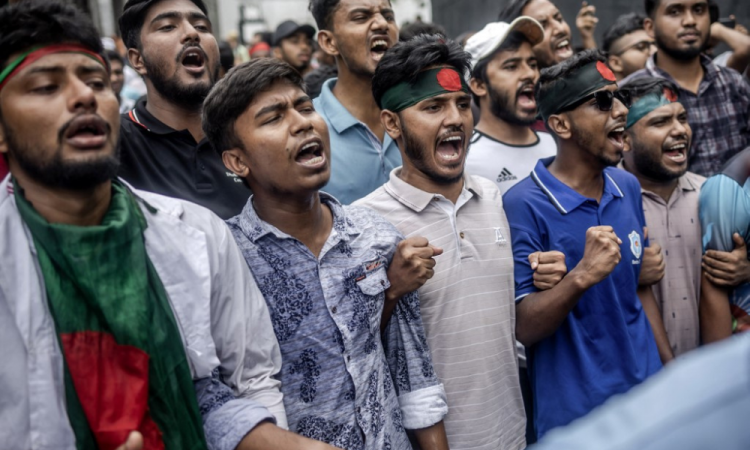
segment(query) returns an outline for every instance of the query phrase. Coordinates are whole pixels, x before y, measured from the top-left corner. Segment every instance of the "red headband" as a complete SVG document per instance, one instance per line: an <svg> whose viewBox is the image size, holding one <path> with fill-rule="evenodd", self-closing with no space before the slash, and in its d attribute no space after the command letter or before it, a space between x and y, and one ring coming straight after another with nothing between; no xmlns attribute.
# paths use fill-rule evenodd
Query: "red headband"
<svg viewBox="0 0 750 450"><path fill-rule="evenodd" d="M101 64L109 71L109 66L101 56L88 48L77 44L56 44L43 47L39 47L33 48L21 55L13 61L0 72L0 92L8 81L26 67L43 57L52 54L69 52L83 54L95 60Z"/></svg>

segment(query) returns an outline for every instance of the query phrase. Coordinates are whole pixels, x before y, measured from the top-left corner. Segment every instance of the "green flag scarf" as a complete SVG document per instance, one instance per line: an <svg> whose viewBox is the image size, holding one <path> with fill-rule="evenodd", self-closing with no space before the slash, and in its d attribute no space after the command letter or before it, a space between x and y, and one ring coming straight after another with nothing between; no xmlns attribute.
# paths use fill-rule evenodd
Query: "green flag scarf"
<svg viewBox="0 0 750 450"><path fill-rule="evenodd" d="M15 182L15 197L19 212L32 234L46 288L49 305L64 356L67 410L79 450L110 450L124 443L130 431L139 430L144 436L144 450L202 450L207 448L202 426L202 421L182 340L164 288L146 252L144 234L147 224L136 199L124 185L113 181L111 204L100 226L83 227L49 223L36 212Z"/></svg>

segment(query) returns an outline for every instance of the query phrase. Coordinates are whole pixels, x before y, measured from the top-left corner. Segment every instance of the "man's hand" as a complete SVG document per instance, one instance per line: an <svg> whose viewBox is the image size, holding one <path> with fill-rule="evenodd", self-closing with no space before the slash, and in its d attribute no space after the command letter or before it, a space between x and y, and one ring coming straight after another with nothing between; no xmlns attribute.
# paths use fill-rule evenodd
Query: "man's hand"
<svg viewBox="0 0 750 450"><path fill-rule="evenodd" d="M582 1L582 6L577 15L576 20L576 26L582 39L583 47L587 49L597 48L594 36L595 29L599 19L595 16L596 10L595 6L589 5L586 1Z"/></svg>
<svg viewBox="0 0 750 450"><path fill-rule="evenodd" d="M398 245L387 274L391 286L386 292L386 301L396 300L408 293L417 290L427 282L434 274L435 261L433 257L442 254L443 250L430 245L427 239L423 237L412 237L401 241Z"/></svg>
<svg viewBox="0 0 750 450"><path fill-rule="evenodd" d="M713 250L708 250L703 257L702 267L707 279L717 286L724 287L735 287L745 283L750 282L750 262L748 259L747 248L744 240L737 232L732 235L735 247L731 252L724 252Z"/></svg>
<svg viewBox="0 0 750 450"><path fill-rule="evenodd" d="M641 265L642 263L639 279L639 287L651 286L661 281L665 274L665 260L659 244L652 240L649 247L644 248ZM644 226L644 242L648 237L648 228Z"/></svg>
<svg viewBox="0 0 750 450"><path fill-rule="evenodd" d="M586 233L586 240L583 258L573 270L580 274L586 288L593 286L608 276L614 269L621 259L620 245L623 243L616 235L611 226L596 226L588 229Z"/></svg>
<svg viewBox="0 0 750 450"><path fill-rule="evenodd" d="M534 252L528 256L531 267L534 272L533 278L535 287L540 290L547 290L557 285L567 273L567 267L565 261L565 255L558 251L550 251L548 252Z"/></svg>
<svg viewBox="0 0 750 450"><path fill-rule="evenodd" d="M117 448L116 450L142 450L143 446L143 439L142 434L136 431L132 431L129 435L125 443Z"/></svg>

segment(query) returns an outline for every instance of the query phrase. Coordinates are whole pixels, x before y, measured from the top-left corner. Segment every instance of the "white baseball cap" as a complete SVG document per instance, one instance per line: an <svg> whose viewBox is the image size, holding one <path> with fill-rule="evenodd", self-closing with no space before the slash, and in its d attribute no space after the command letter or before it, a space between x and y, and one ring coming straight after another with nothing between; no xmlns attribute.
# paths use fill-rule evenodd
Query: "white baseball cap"
<svg viewBox="0 0 750 450"><path fill-rule="evenodd" d="M488 24L481 30L468 39L465 46L465 50L471 54L472 58L471 64L473 69L480 60L492 54L503 42L512 31L517 31L522 33L528 38L532 45L540 43L544 38L544 31L540 23L536 20L528 16L520 16L514 20L509 24L505 22L493 22Z"/></svg>

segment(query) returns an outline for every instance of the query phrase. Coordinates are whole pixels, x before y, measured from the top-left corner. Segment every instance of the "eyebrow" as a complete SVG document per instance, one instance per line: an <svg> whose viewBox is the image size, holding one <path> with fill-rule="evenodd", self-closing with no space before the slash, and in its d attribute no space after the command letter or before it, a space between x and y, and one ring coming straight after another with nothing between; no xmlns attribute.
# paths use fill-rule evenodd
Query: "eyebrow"
<svg viewBox="0 0 750 450"><path fill-rule="evenodd" d="M179 19L186 15L189 19L198 20L205 20L211 22L206 15L202 13L194 11L189 12L186 14L175 11L168 11L157 15L151 22L151 25L161 20L170 19Z"/></svg>
<svg viewBox="0 0 750 450"><path fill-rule="evenodd" d="M266 106L262 108L256 113L255 117L256 119L264 115L269 113L283 110L288 107L288 102L278 102L273 104ZM297 107L301 104L311 101L310 96L304 95L294 100L293 107Z"/></svg>
<svg viewBox="0 0 750 450"><path fill-rule="evenodd" d="M523 58L519 56L514 56L516 57L509 58L503 61L502 64L503 65L510 63L516 63L521 62Z"/></svg>

